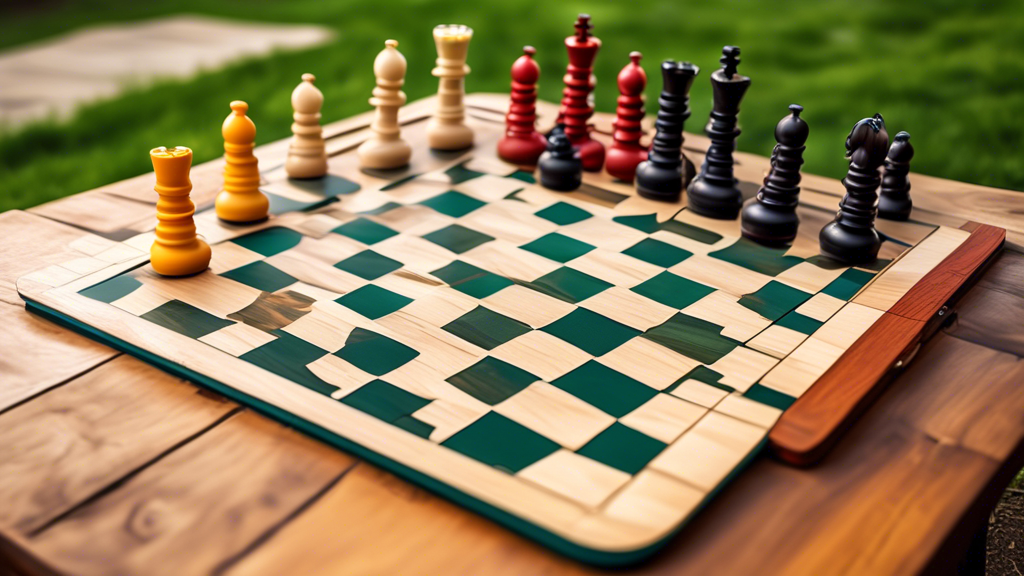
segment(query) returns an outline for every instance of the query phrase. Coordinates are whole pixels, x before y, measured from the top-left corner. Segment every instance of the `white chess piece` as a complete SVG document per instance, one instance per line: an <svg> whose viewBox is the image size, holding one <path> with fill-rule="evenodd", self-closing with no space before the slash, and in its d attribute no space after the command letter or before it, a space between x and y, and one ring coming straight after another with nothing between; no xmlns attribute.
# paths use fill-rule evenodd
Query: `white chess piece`
<svg viewBox="0 0 1024 576"><path fill-rule="evenodd" d="M411 156L411 146L401 138L398 117L399 110L407 98L401 88L404 83L407 66L405 57L396 49L398 44L396 40L390 39L385 41L385 49L378 54L374 61L374 71L376 78L376 86L368 103L376 107L375 118L371 125L372 136L358 148L357 152L362 168L381 169L390 169L403 167L409 163Z"/></svg>
<svg viewBox="0 0 1024 576"><path fill-rule="evenodd" d="M285 166L288 176L294 178L314 178L323 177L327 172L327 155L320 122L324 97L321 91L313 85L315 78L313 74L302 74L302 81L293 91L291 100L294 112L292 128L293 138L290 144Z"/></svg>
<svg viewBox="0 0 1024 576"><path fill-rule="evenodd" d="M437 112L428 124L426 131L430 148L441 150L461 150L473 145L473 132L465 123L464 90L464 78L471 70L466 64L469 44L473 33L472 29L463 25L438 25L433 31L438 57L432 74L440 79L439 83Z"/></svg>

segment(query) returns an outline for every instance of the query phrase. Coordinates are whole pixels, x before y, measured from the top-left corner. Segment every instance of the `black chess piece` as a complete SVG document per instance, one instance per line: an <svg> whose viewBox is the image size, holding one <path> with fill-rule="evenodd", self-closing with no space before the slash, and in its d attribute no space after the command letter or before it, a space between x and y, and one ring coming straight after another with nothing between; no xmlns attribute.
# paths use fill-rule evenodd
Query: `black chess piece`
<svg viewBox="0 0 1024 576"><path fill-rule="evenodd" d="M910 162L914 155L914 149L910 142L910 133L902 131L895 136L885 161L878 205L878 217L890 220L905 221L909 219L912 208L912 201L909 194L911 187L908 176L910 169Z"/></svg>
<svg viewBox="0 0 1024 576"><path fill-rule="evenodd" d="M874 227L876 213L877 191L881 182L879 171L889 149L889 139L882 116L877 113L874 117L861 120L853 128L846 141L847 156L850 160L848 172L842 182L847 192L840 203L840 207L834 221L826 225L820 232L819 239L822 254L847 264L859 264L875 260L881 244L881 239Z"/></svg>
<svg viewBox="0 0 1024 576"><path fill-rule="evenodd" d="M793 103L788 109L792 112L778 123L775 130L776 145L771 156L771 169L754 201L744 207L741 214L741 230L744 237L765 245L782 245L792 242L796 236L799 222L796 212L800 188L802 157L809 131L807 123L800 117L803 107Z"/></svg>
<svg viewBox="0 0 1024 576"><path fill-rule="evenodd" d="M636 171L637 191L641 196L655 200L677 202L682 192L694 173L693 165L682 152L684 122L692 115L689 105L689 91L699 71L698 67L688 62L678 62L667 60L662 63L663 88L659 97L659 109L655 124L656 132L647 160L638 165Z"/></svg>
<svg viewBox="0 0 1024 576"><path fill-rule="evenodd" d="M574 148L570 140L563 130L556 128L549 137L547 149L539 158L539 164L541 184L547 188L560 191L570 191L579 188L582 182L582 164L579 154Z"/></svg>
<svg viewBox="0 0 1024 576"><path fill-rule="evenodd" d="M742 204L742 195L737 180L733 175L733 155L736 139L741 132L737 125L739 104L750 85L750 78L737 74L740 52L739 47L725 46L720 61L723 66L711 75L714 97L714 103L706 133L712 142L709 148L700 174L692 181L687 190L687 205L693 211L704 216L720 219L735 219L739 214Z"/></svg>

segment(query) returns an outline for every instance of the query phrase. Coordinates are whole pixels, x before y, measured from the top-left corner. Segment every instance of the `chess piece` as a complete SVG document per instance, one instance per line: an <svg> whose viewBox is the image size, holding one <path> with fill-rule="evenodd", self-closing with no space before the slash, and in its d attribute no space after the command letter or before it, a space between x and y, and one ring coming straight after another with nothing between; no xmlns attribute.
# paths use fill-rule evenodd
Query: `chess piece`
<svg viewBox="0 0 1024 576"><path fill-rule="evenodd" d="M248 105L243 101L233 101L230 105L233 112L225 119L222 128L225 151L224 188L218 195L215 202L216 213L219 218L230 223L251 223L261 221L268 217L269 199L259 190L260 178L257 159L253 154L256 131L255 125L247 115Z"/></svg>
<svg viewBox="0 0 1024 576"><path fill-rule="evenodd" d="M588 33L593 28L588 14L580 14L575 24L576 34L564 39L570 61L563 79L565 86L559 114L559 123L564 123L564 130L574 147L579 150L584 170L598 172L604 163L605 153L604 146L599 142L591 138L588 121L594 113L591 97L596 81L592 73L593 64L602 41Z"/></svg>
<svg viewBox="0 0 1024 576"><path fill-rule="evenodd" d="M376 86L368 103L376 108L374 119L370 127L372 132L372 136L357 149L361 167L373 169L392 169L407 166L411 157L411 147L401 136L398 115L400 109L407 99L406 95L401 89L404 83L407 66L405 57L397 50L398 42L392 39L385 40L385 48L375 58L373 68L376 79Z"/></svg>
<svg viewBox="0 0 1024 576"><path fill-rule="evenodd" d="M912 201L909 194L911 187L908 176L910 168L910 162L914 155L914 149L910 142L910 134L902 130L895 136L885 161L878 206L878 217L890 220L905 221L909 219L912 208Z"/></svg>
<svg viewBox="0 0 1024 576"><path fill-rule="evenodd" d="M429 147L438 150L462 150L473 145L473 132L465 123L464 92L464 78L471 70L466 64L468 49L473 32L472 28L462 25L439 25L434 28L433 33L438 56L432 75L439 78L438 103L437 112L427 125L427 135Z"/></svg>
<svg viewBox="0 0 1024 576"><path fill-rule="evenodd" d="M742 203L742 195L738 187L738 181L733 175L733 155L736 139L742 131L736 126L740 102L750 85L750 78L737 74L737 67L740 61L740 48L726 45L723 49L722 68L711 75L714 104L706 132L711 141L701 172L692 182L688 189L687 206L696 213L708 217L720 219L734 219L738 216Z"/></svg>
<svg viewBox="0 0 1024 576"><path fill-rule="evenodd" d="M193 154L189 148L180 146L173 148L162 147L151 149L150 154L156 177L155 190L159 196L156 206L158 223L155 229L156 238L151 247L151 265L156 273L166 276L184 276L196 274L208 268L212 254L210 246L203 240L197 237L193 216L196 209L189 196L192 186L189 177Z"/></svg>
<svg viewBox="0 0 1024 576"><path fill-rule="evenodd" d="M614 142L608 150L605 163L606 171L614 177L626 182L633 182L637 165L647 159L648 150L639 144L643 132L641 122L645 115L643 92L647 83L647 76L640 64L642 54L636 51L630 53L630 62L620 72L617 78L620 95L617 101L616 118L613 124L613 134Z"/></svg>
<svg viewBox="0 0 1024 576"><path fill-rule="evenodd" d="M791 114L782 119L775 128L776 145L771 155L771 170L764 180L755 200L744 207L741 214L741 230L744 237L766 245L783 245L792 242L796 237L799 221L796 211L800 188L802 157L809 131L808 125L799 115L804 109L795 103L789 106Z"/></svg>
<svg viewBox="0 0 1024 576"><path fill-rule="evenodd" d="M819 239L822 254L850 265L871 262L876 258L881 245L881 238L873 226L876 213L877 191L881 181L879 169L886 157L889 147L889 141L883 118L879 113L873 117L861 120L855 125L846 141L847 157L850 161L848 172L842 182L846 189L846 194L840 203L840 207L834 221L826 225L820 232Z"/></svg>
<svg viewBox="0 0 1024 576"><path fill-rule="evenodd" d="M290 144L285 166L286 172L290 178L316 178L324 176L327 172L327 154L320 124L322 107L324 98L322 92L314 86L315 76L307 73L302 75L302 81L293 91L291 98L294 113L292 126L293 138Z"/></svg>
<svg viewBox="0 0 1024 576"><path fill-rule="evenodd" d="M547 151L542 154L539 161L541 184L545 187L553 190L570 191L579 188L582 182L582 163L579 152L575 149L565 133L561 132L556 132L549 137Z"/></svg>
<svg viewBox="0 0 1024 576"><path fill-rule="evenodd" d="M547 141L535 128L537 91L536 86L540 73L540 69L533 57L537 50L531 46L524 46L522 55L514 63L511 69L512 82L511 89L511 103L506 119L506 135L499 141L497 150L499 157L508 162L520 165L535 165L539 157L546 149Z"/></svg>
<svg viewBox="0 0 1024 576"><path fill-rule="evenodd" d="M666 60L661 64L663 87L659 99L659 108L655 125L656 131L648 158L636 167L636 184L638 193L645 198L670 202L678 201L686 183L688 171L685 167L682 149L684 124L691 114L689 106L689 91L699 71L698 67L688 62Z"/></svg>

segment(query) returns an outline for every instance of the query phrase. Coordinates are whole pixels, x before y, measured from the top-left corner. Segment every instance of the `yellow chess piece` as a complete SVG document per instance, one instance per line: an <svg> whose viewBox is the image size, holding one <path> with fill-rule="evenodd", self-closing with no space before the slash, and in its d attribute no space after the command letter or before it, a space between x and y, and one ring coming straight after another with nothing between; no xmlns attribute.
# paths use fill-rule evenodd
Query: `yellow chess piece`
<svg viewBox="0 0 1024 576"><path fill-rule="evenodd" d="M215 204L217 216L222 220L233 223L249 223L261 221L268 217L269 200L259 189L260 177L257 159L254 155L256 128L251 119L246 115L248 104L243 101L233 101L230 105L233 112L225 120L222 127L225 151L224 187L217 197Z"/></svg>
<svg viewBox="0 0 1024 576"><path fill-rule="evenodd" d="M207 269L211 260L211 249L208 244L197 236L193 218L195 207L189 196L192 186L189 176L193 154L189 148L180 146L173 148L160 147L152 149L150 153L157 181L155 189L159 196L156 206L158 223L155 230L156 238L151 247L151 265L157 273L167 276L185 276L199 273Z"/></svg>

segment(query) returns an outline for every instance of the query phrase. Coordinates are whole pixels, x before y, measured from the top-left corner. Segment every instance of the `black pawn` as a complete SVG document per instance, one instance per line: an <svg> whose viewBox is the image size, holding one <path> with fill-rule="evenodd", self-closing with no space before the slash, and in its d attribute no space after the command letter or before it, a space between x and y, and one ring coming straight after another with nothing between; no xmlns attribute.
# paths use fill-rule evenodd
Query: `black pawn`
<svg viewBox="0 0 1024 576"><path fill-rule="evenodd" d="M547 188L560 191L570 191L579 188L582 182L582 163L578 153L564 132L556 127L549 137L546 151L541 155L538 162L540 171L541 184Z"/></svg>
<svg viewBox="0 0 1024 576"><path fill-rule="evenodd" d="M796 237L799 221L796 211L800 188L802 157L809 131L808 125L799 115L804 109L795 103L789 106L791 113L778 123L775 130L776 145L771 156L771 169L756 197L756 201L746 205L741 212L741 230L744 237L765 245L781 245L791 243Z"/></svg>
<svg viewBox="0 0 1024 576"><path fill-rule="evenodd" d="M910 142L910 134L902 130L896 135L887 155L882 180L878 208L878 216L883 219L905 221L909 219L912 207L912 201L909 194L911 187L908 176L910 168L910 161L914 155L914 149Z"/></svg>
<svg viewBox="0 0 1024 576"><path fill-rule="evenodd" d="M692 211L704 216L720 219L735 219L739 214L742 204L742 195L737 180L733 175L733 155L736 139L741 132L737 125L739 104L750 85L750 78L737 74L740 51L739 47L727 46L723 48L722 67L711 75L714 103L706 133L712 142L707 152L701 172L689 186L687 204Z"/></svg>
<svg viewBox="0 0 1024 576"><path fill-rule="evenodd" d="M678 62L667 60L662 63L663 88L659 97L659 109L655 124L656 132L647 160L637 165L636 176L637 191L641 196L656 200L671 202L678 201L683 190L694 174L693 165L682 153L684 123L690 116L689 91L700 68L688 62Z"/></svg>
<svg viewBox="0 0 1024 576"><path fill-rule="evenodd" d="M881 181L879 170L886 156L889 146L889 139L882 116L877 114L872 118L866 118L857 123L846 140L847 156L850 160L848 172L842 182L846 189L846 194L840 203L840 208L834 220L822 229L819 236L821 251L823 255L851 265L870 262L876 259L882 241L874 226L876 213L877 191Z"/></svg>

